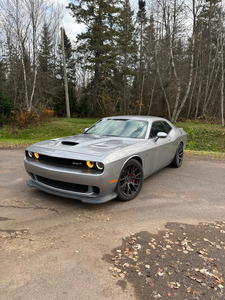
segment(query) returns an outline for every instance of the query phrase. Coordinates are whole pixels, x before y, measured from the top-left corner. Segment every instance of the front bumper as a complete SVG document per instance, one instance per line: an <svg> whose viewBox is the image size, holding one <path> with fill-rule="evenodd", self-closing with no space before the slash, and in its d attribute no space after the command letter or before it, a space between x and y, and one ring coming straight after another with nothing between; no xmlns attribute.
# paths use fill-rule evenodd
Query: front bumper
<svg viewBox="0 0 225 300"><path fill-rule="evenodd" d="M117 178L114 174L110 163L106 164L103 173L93 172L89 170L84 170L80 168L70 168L52 165L29 160L25 156L24 162L25 168L31 179L27 182L28 186L37 188L48 193L59 196L79 200L85 203L103 203L108 201L117 197Z"/></svg>

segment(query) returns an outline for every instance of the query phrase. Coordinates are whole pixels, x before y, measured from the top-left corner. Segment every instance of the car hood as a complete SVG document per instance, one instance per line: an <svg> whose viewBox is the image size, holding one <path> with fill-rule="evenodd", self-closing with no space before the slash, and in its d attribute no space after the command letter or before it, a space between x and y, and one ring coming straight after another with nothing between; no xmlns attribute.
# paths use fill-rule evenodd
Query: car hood
<svg viewBox="0 0 225 300"><path fill-rule="evenodd" d="M57 155L56 151L57 152L70 152L82 155L104 156L110 154L115 151L132 145L138 143L139 139L123 138L119 137L91 135L89 134L80 134L73 136L67 137L54 139L40 142L29 147L27 149L31 151L38 151L43 154L52 155Z"/></svg>

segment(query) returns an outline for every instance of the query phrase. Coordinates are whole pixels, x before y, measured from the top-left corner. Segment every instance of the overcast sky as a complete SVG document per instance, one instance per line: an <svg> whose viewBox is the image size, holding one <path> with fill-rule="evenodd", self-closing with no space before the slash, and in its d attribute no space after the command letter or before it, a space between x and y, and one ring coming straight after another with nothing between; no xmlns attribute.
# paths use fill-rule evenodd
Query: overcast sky
<svg viewBox="0 0 225 300"><path fill-rule="evenodd" d="M65 9L64 14L62 26L63 26L65 30L67 35L70 39L72 41L74 41L77 34L78 34L84 30L85 28L86 27L82 24L79 24L75 23L75 19L73 18L72 17L69 9ZM58 0L59 3L63 4L63 5L65 8L68 4L69 3L74 1L72 0ZM130 0L131 6L133 10L136 6L137 7L138 0Z"/></svg>
<svg viewBox="0 0 225 300"><path fill-rule="evenodd" d="M68 36L72 41L75 40L76 35L83 31L85 27L83 24L79 24L75 23L75 19L72 17L69 9L65 9L64 11L64 15L62 25L64 28ZM58 2L62 3L65 8L68 4L69 3L73 1L65 0L58 0Z"/></svg>

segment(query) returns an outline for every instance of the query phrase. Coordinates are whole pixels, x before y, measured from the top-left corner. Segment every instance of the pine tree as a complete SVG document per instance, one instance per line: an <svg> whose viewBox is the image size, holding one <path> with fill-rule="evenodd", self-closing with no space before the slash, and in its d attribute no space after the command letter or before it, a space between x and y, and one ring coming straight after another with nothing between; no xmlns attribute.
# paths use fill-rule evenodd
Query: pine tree
<svg viewBox="0 0 225 300"><path fill-rule="evenodd" d="M119 22L118 39L119 59L118 57L119 62L121 78L123 80L119 80L123 83L122 89L121 87L123 101L120 106L120 110L125 113L129 113L130 93L129 79L133 78L135 66L137 59L137 43L135 37L135 27L133 21L134 11L131 9L129 0L125 0L123 4L123 9L121 10Z"/></svg>
<svg viewBox="0 0 225 300"><path fill-rule="evenodd" d="M40 70L44 73L52 73L53 58L52 54L52 50L53 46L51 36L48 27L49 26L45 23L43 27L41 38L39 56L38 55L39 61L39 70Z"/></svg>
<svg viewBox="0 0 225 300"><path fill-rule="evenodd" d="M49 31L48 25L45 23L43 27L41 38L41 41L39 46L40 48L38 55L38 64L37 87L37 97L39 98L39 102L48 106L53 104L53 99L55 95L56 89L56 79L54 73L54 59L55 61L53 54L52 55L53 45L51 35Z"/></svg>
<svg viewBox="0 0 225 300"><path fill-rule="evenodd" d="M117 20L120 9L117 3L119 2L115 0L80 0L77 5L70 3L68 7L72 12L74 17L78 23L84 23L87 27L86 31L78 35L78 45L77 50L81 56L87 57L86 66L93 74L90 86L89 84L93 110L96 111L99 105L101 109L101 103L103 95L101 95L103 90L107 89L108 83L105 82L113 76L116 65L115 58L117 54L116 41L115 41L117 33Z"/></svg>
<svg viewBox="0 0 225 300"><path fill-rule="evenodd" d="M7 39L5 57L2 63L4 75L5 80L3 81L3 85L2 85L5 96L13 100L13 105L15 108L18 107L23 107L26 105L25 102L25 97L24 76L22 66L22 62L17 50L14 46L12 40L8 37ZM27 68L28 69L29 65Z"/></svg>

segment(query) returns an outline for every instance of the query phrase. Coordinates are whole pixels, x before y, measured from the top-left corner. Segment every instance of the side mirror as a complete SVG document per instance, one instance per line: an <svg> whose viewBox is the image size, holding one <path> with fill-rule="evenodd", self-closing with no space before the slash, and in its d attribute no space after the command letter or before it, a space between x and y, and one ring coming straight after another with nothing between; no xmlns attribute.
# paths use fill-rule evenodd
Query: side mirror
<svg viewBox="0 0 225 300"><path fill-rule="evenodd" d="M85 132L90 128L85 128L83 133L87 133Z"/></svg>
<svg viewBox="0 0 225 300"><path fill-rule="evenodd" d="M155 142L160 138L167 138L167 134L164 132L158 132L156 138L155 137Z"/></svg>

